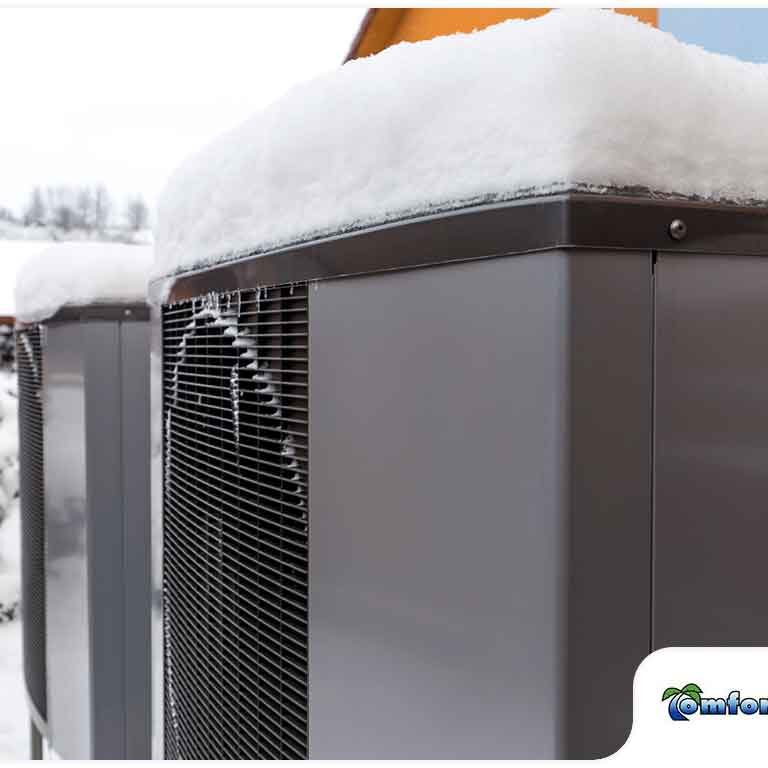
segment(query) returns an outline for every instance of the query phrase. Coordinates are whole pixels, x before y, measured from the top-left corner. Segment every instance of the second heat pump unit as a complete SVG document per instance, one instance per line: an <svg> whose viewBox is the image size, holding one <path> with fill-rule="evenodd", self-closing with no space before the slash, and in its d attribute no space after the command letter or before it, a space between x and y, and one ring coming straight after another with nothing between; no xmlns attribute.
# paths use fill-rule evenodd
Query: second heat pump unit
<svg viewBox="0 0 768 768"><path fill-rule="evenodd" d="M42 744L54 754L67 759L142 759L150 756L150 621L149 414L149 313L145 302L112 301L108 303L68 303L42 319L22 323L17 330L17 357L19 376L22 545L22 602L25 675L33 726L33 752L40 754ZM44 294L46 279L33 272L28 283ZM67 258L54 251L49 263L67 269ZM141 249L126 247L120 258L139 258Z"/></svg>

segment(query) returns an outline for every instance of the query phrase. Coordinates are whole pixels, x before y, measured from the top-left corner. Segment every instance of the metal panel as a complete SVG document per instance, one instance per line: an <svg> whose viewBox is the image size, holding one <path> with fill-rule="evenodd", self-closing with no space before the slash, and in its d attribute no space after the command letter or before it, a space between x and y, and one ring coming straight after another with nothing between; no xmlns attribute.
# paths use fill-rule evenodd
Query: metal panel
<svg viewBox="0 0 768 768"><path fill-rule="evenodd" d="M149 599L150 595L148 453L148 353L149 331L147 323L135 322L93 321L83 324L86 365L86 412L91 661L93 735L91 756L96 759L145 758L149 756L150 669Z"/></svg>
<svg viewBox="0 0 768 768"><path fill-rule="evenodd" d="M163 581L163 446L163 411L162 340L163 336L162 321L162 296L154 296L151 306L150 341L150 442L151 508L151 609L150 619L151 645L151 758L160 761L164 756L164 654L162 585Z"/></svg>
<svg viewBox="0 0 768 768"><path fill-rule="evenodd" d="M45 390L46 519L48 540L48 571L49 681L51 741L58 754L67 759L149 757L150 705L148 419L148 323L109 321L51 323L47 327Z"/></svg>
<svg viewBox="0 0 768 768"><path fill-rule="evenodd" d="M90 636L92 742L88 757L99 759L123 757L125 748L125 699L126 673L124 662L126 651L125 588L125 569L123 527L121 414L121 357L119 324L114 322L89 322L82 325L85 360L87 509L88 513L89 624Z"/></svg>
<svg viewBox="0 0 768 768"><path fill-rule="evenodd" d="M599 757L619 749L630 729L633 674L650 644L650 584L652 291L650 253L564 252L318 283L311 294L311 404L310 753L313 758L446 758ZM611 709L587 705L610 700Z"/></svg>
<svg viewBox="0 0 768 768"><path fill-rule="evenodd" d="M307 752L307 321L307 285L292 285L204 297L166 307L163 313L164 345L164 457L163 540L164 550L165 756L169 758L302 758Z"/></svg>
<svg viewBox="0 0 768 768"><path fill-rule="evenodd" d="M768 645L768 612L764 611L765 592L760 578L749 578L750 569L757 571L764 558L768 527L765 508L768 492L768 409L765 404L768 381L765 329L768 318L768 260L754 257L686 257L663 253L659 258L657 274L656 489L655 540L654 646L683 645Z"/></svg>
<svg viewBox="0 0 768 768"><path fill-rule="evenodd" d="M567 484L567 259L560 253L318 283L311 295L311 421L310 754L315 759L562 757L564 572Z"/></svg>
<svg viewBox="0 0 768 768"><path fill-rule="evenodd" d="M91 704L89 654L90 650L86 547L86 476L83 338L81 325L51 325L46 328L47 335L43 373L44 411L44 436L46 535L46 620L49 639L47 646L48 695L48 720L51 741L59 755L65 758L81 758L90 754L91 736Z"/></svg>
<svg viewBox="0 0 768 768"><path fill-rule="evenodd" d="M637 666L650 650L651 626L652 392L653 321L652 254L647 252L576 251L570 258L570 551L568 573L567 698L567 757L572 758L597 758L616 752L628 737L632 721L632 683Z"/></svg>
<svg viewBox="0 0 768 768"><path fill-rule="evenodd" d="M42 353L43 333L40 326L36 325L18 330L19 433L20 491L22 542L21 582L24 620L22 625L25 680L28 696L36 719L45 721L46 713L46 641L47 635L45 617L45 536L42 377L43 358Z"/></svg>
<svg viewBox="0 0 768 768"><path fill-rule="evenodd" d="M764 255L768 221L764 208L660 197L639 189L618 194L569 193L472 206L425 216L417 216L254 254L176 276L171 280L159 279L151 285L154 295L170 293L171 302L186 299L212 291L223 291L290 282L348 276L562 248L575 249L593 248L642 251L659 250L692 253L728 253ZM676 218L685 221L687 234L682 239L671 239L668 227Z"/></svg>
<svg viewBox="0 0 768 768"><path fill-rule="evenodd" d="M148 322L121 322L120 329L122 396L121 410L123 530L125 594L125 759L148 759L151 755L151 632L150 628L151 600L151 543L149 437L149 358L150 328Z"/></svg>

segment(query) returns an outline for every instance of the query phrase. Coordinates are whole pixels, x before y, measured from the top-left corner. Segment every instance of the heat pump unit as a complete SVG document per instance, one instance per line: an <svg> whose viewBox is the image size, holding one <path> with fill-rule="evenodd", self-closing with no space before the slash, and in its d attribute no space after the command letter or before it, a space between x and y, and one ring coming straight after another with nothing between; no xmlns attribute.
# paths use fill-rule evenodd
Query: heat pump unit
<svg viewBox="0 0 768 768"><path fill-rule="evenodd" d="M25 676L33 722L33 754L39 757L43 740L54 754L67 759L110 758L147 758L150 753L150 663L149 454L149 326L147 305L66 306L44 322L21 325L17 331L19 383L22 540L22 603Z"/></svg>
<svg viewBox="0 0 768 768"><path fill-rule="evenodd" d="M156 711L157 756L172 758L594 758L615 752L630 734L633 674L646 654L665 645L768 644L768 619L760 581L721 579L700 590L698 570L682 553L695 551L695 562L759 562L768 527L763 510L768 485L763 459L768 453L768 379L763 330L768 319L768 222L762 210L639 197L571 193L484 206L408 220L248 257L176 276L155 328L163 364L153 374L163 403L153 428L164 446L155 514L162 528L161 701Z"/></svg>

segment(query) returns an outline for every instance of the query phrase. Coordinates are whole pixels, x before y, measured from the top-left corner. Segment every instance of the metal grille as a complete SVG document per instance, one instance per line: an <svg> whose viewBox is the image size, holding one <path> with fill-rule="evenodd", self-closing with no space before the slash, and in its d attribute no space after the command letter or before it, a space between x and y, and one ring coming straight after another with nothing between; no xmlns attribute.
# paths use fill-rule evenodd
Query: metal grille
<svg viewBox="0 0 768 768"><path fill-rule="evenodd" d="M164 487L163 528L165 679L165 752L168 759L306 759L308 750L308 440L308 297L306 284L206 296L163 308Z"/></svg>
<svg viewBox="0 0 768 768"><path fill-rule="evenodd" d="M17 354L19 391L20 467L20 494L22 545L22 624L25 677L29 696L41 716L46 718L46 657L44 497L43 446L42 371L42 328L37 325L17 331Z"/></svg>

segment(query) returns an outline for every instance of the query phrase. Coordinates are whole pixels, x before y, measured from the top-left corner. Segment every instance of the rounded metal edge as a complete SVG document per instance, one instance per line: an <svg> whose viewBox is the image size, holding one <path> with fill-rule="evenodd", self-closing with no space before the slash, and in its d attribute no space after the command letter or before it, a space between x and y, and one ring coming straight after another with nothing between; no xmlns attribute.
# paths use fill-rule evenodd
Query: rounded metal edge
<svg viewBox="0 0 768 768"><path fill-rule="evenodd" d="M164 665L164 647L163 564L163 487L164 457L162 366L162 345L161 309L159 303L151 302L150 347L150 457L150 539L151 543L150 640L150 737L151 759L160 760L165 758Z"/></svg>
<svg viewBox="0 0 768 768"><path fill-rule="evenodd" d="M356 230L323 237L264 252L245 254L240 257L153 280L150 284L150 294L159 297L164 305L212 291L226 291L261 285L273 285L420 267L460 260L510 254L497 252L507 244L515 243L515 252L545 249L551 238L559 242L564 228L563 206L569 196L558 194L549 196L482 204L436 213L395 220Z"/></svg>
<svg viewBox="0 0 768 768"><path fill-rule="evenodd" d="M42 716L37 709L29 693L25 689L28 710L30 715L30 718L41 735L48 741L50 741L50 735L47 721Z"/></svg>
<svg viewBox="0 0 768 768"><path fill-rule="evenodd" d="M17 330L33 326L58 323L81 322L96 320L129 322L134 321L148 321L150 317L150 309L147 303L133 302L135 303L96 303L85 305L65 305L51 316L35 321L27 321L17 320L16 325Z"/></svg>
<svg viewBox="0 0 768 768"><path fill-rule="evenodd" d="M240 258L153 280L149 291L160 304L171 303L214 291L223 291L430 266L459 261L508 256L560 248L605 248L627 250L673 250L677 252L768 255L768 208L685 199L579 192L568 193L484 204L418 217L405 219L261 253L246 254ZM686 221L686 236L683 241L670 239L669 222L678 219Z"/></svg>

